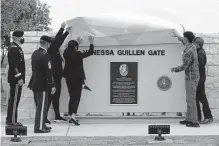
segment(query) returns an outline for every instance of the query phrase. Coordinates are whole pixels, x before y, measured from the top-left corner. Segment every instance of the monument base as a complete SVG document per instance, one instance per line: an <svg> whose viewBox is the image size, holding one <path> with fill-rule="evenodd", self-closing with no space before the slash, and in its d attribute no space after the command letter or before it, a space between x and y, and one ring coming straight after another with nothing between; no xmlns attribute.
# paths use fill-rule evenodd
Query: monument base
<svg viewBox="0 0 219 146"><path fill-rule="evenodd" d="M145 117L139 116L76 116L76 119L79 120L80 124L130 124L134 123L141 124L149 123L147 124L162 123L178 123L179 121L184 119L184 117L177 117L165 116L165 119L164 116L143 116Z"/></svg>

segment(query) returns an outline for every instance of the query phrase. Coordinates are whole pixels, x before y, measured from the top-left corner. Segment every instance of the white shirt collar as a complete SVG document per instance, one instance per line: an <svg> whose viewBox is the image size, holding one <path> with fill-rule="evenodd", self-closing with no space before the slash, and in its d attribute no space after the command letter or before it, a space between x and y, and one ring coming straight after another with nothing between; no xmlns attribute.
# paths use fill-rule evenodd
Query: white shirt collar
<svg viewBox="0 0 219 146"><path fill-rule="evenodd" d="M40 46L40 48L41 48L47 52L47 49L43 48L45 47Z"/></svg>

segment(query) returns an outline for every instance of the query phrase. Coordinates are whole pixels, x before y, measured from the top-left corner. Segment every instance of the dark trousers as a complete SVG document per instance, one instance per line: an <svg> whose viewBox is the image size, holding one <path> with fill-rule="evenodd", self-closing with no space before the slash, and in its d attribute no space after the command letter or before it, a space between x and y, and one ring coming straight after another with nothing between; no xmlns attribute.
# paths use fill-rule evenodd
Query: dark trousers
<svg viewBox="0 0 219 146"><path fill-rule="evenodd" d="M10 84L10 96L8 102L8 106L7 113L6 122L9 123L17 123L17 111L21 96L22 88L22 86L18 86L18 84Z"/></svg>
<svg viewBox="0 0 219 146"><path fill-rule="evenodd" d="M77 79L73 80L68 78L66 78L66 82L70 98L69 102L68 113L70 115L72 115L72 113L76 114L77 112L81 97L82 88L83 80L81 79Z"/></svg>
<svg viewBox="0 0 219 146"><path fill-rule="evenodd" d="M200 107L200 103L202 103L202 105L203 109L202 109L204 116L204 118L212 118L212 116L208 101L205 93L205 82L199 82L196 93L197 110L198 115L198 119L201 120L202 118L201 108Z"/></svg>
<svg viewBox="0 0 219 146"><path fill-rule="evenodd" d="M34 98L36 105L35 123L34 128L35 132L36 130L40 130L44 129L46 117L47 116L47 112L48 98L48 92L34 92Z"/></svg>
<svg viewBox="0 0 219 146"><path fill-rule="evenodd" d="M48 112L51 105L51 103L52 103L55 114L56 119L58 117L60 117L59 103L61 91L61 79L59 80L55 80L55 86L56 90L55 94L52 95L51 92L51 90L49 91L48 96L48 107L47 112Z"/></svg>

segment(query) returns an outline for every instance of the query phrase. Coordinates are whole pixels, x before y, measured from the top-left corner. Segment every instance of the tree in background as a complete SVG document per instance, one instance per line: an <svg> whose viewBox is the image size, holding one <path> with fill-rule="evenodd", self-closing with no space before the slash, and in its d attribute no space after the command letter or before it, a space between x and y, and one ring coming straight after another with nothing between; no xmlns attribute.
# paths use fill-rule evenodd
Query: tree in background
<svg viewBox="0 0 219 146"><path fill-rule="evenodd" d="M17 30L30 31L45 31L52 30L48 27L51 23L51 18L49 17L50 9L49 11L50 6L46 5L48 4L43 3L39 0L1 0L1 43L2 41L1 48L1 66L4 67L4 60L7 53L7 49L10 44L10 32L13 31Z"/></svg>
<svg viewBox="0 0 219 146"><path fill-rule="evenodd" d="M2 22L1 29L1 38L5 36L10 36L10 31L18 30L19 29L25 31L46 31L51 29L47 26L51 24L51 19L49 16L50 11L49 8L50 8L47 4L43 3L38 0L2 0L1 3L1 24Z"/></svg>

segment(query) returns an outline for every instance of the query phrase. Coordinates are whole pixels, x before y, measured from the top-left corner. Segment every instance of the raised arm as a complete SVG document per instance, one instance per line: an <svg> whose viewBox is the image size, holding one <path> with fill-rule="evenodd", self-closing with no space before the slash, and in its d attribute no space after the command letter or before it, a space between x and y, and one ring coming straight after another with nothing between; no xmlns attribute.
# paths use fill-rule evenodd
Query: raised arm
<svg viewBox="0 0 219 146"><path fill-rule="evenodd" d="M83 59L92 55L93 55L94 49L94 45L92 44L90 44L90 46L89 50L83 53L81 53L81 58L83 58Z"/></svg>
<svg viewBox="0 0 219 146"><path fill-rule="evenodd" d="M55 39L58 37L63 35L64 30L66 26L66 25L64 21L61 25L61 27L55 37Z"/></svg>
<svg viewBox="0 0 219 146"><path fill-rule="evenodd" d="M71 27L67 27L69 28L66 28L66 30L64 34L58 38L58 48L60 48L66 38L69 34L71 29Z"/></svg>
<svg viewBox="0 0 219 146"><path fill-rule="evenodd" d="M182 43L184 46L183 37L178 36L175 31L172 31L172 37L174 37L178 38L179 41L182 42Z"/></svg>
<svg viewBox="0 0 219 146"><path fill-rule="evenodd" d="M89 50L83 53L80 53L80 58L84 59L85 58L90 56L93 55L94 49L94 44L93 46L94 42L94 37L90 36L89 35L88 39L90 43L90 45ZM82 39L78 38L79 45L82 41Z"/></svg>
<svg viewBox="0 0 219 146"><path fill-rule="evenodd" d="M64 35L63 32L64 31L66 24L64 23L62 23L61 27L56 35L47 51L51 54L58 53L59 51L59 49L62 44L64 40L62 42L60 41L63 36L67 34L65 33Z"/></svg>

